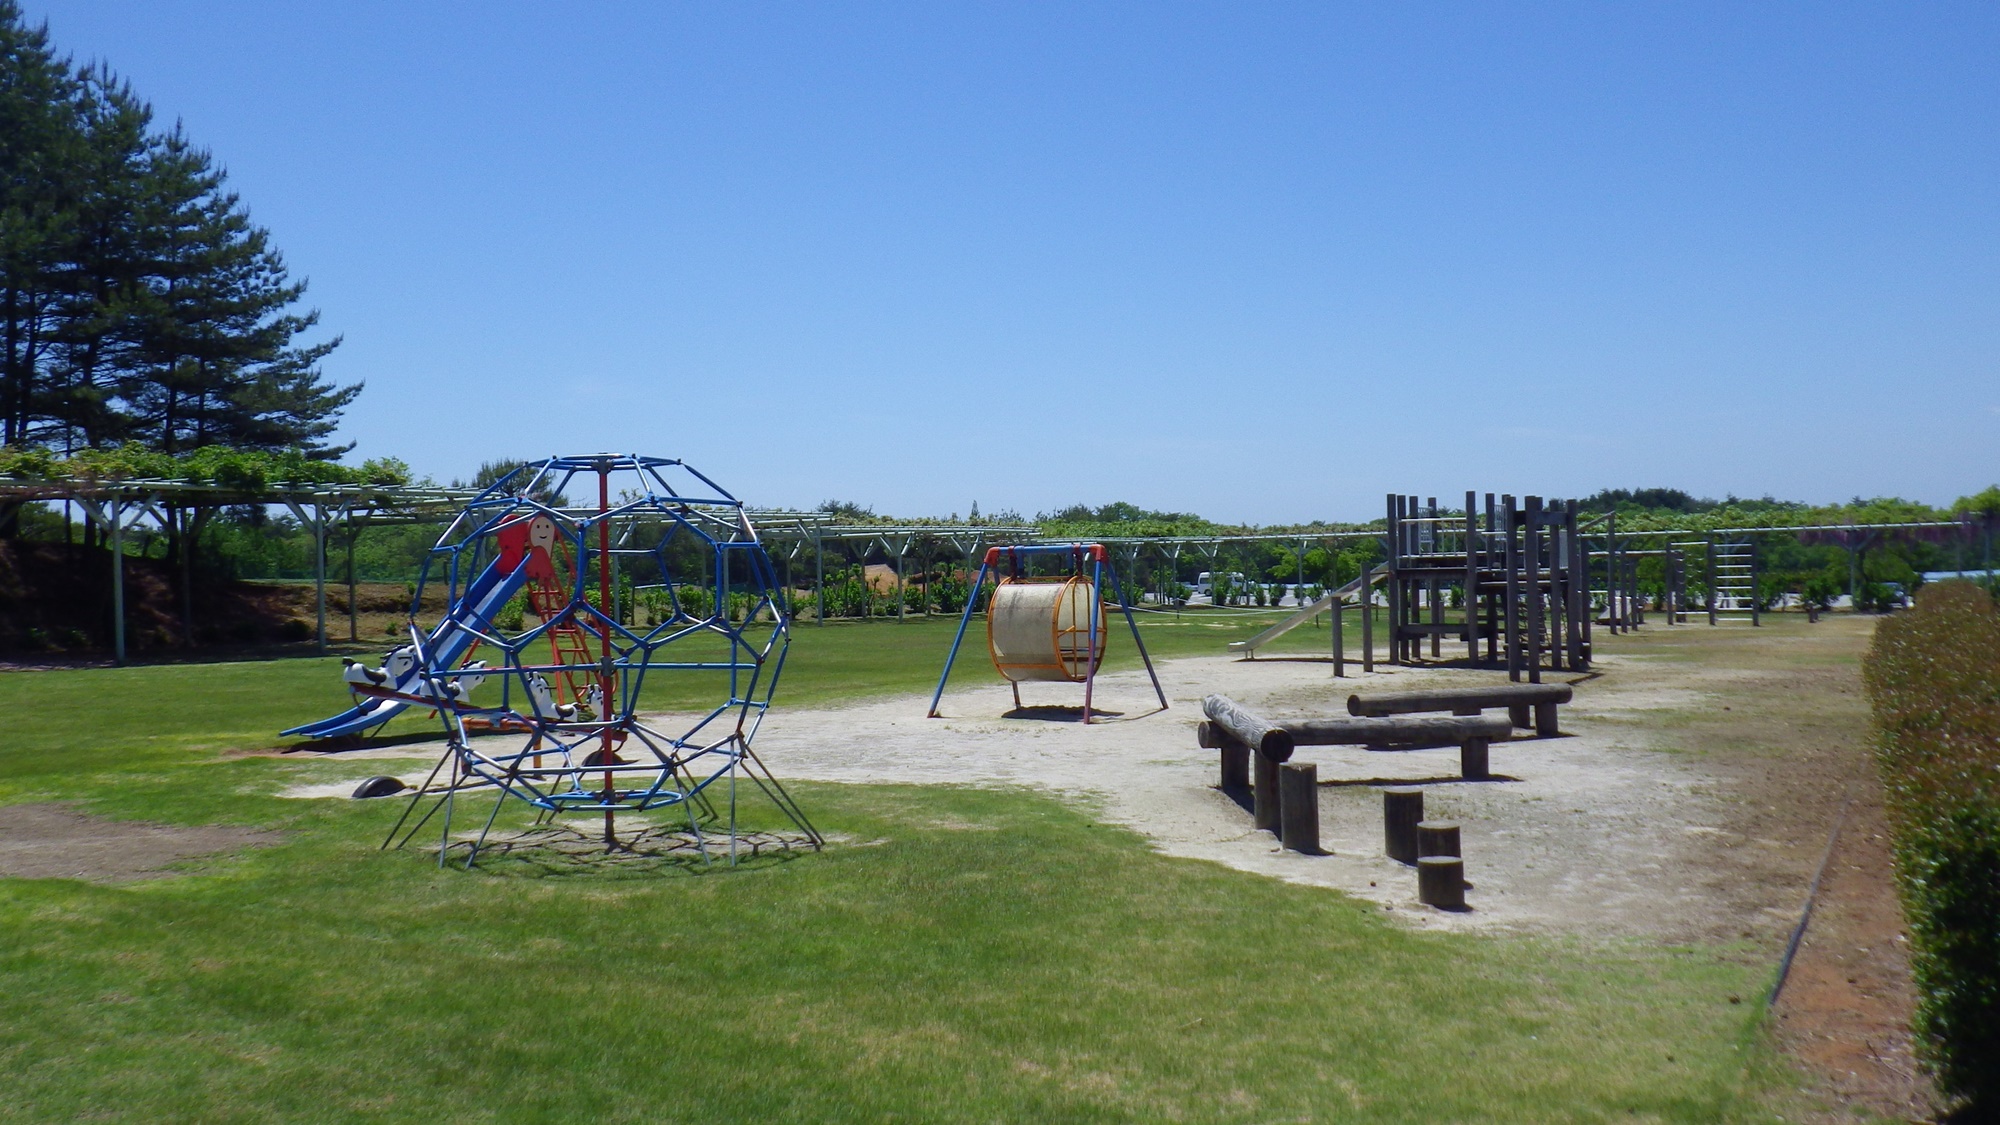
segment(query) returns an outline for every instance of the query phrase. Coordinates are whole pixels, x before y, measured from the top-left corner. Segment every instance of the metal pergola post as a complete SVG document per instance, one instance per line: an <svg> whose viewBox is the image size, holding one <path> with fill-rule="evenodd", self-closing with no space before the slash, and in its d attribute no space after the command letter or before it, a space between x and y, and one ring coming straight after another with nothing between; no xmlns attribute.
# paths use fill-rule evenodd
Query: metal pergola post
<svg viewBox="0 0 2000 1125"><path fill-rule="evenodd" d="M114 493L107 508L112 540L114 661L121 667L126 663L126 631L124 565L122 526L123 522L122 498Z"/></svg>

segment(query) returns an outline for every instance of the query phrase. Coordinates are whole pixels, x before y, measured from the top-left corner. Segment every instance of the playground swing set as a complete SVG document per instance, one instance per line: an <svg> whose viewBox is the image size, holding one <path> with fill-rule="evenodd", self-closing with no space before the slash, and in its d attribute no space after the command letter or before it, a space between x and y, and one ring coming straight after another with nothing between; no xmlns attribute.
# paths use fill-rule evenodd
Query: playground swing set
<svg viewBox="0 0 2000 1125"><path fill-rule="evenodd" d="M1163 711L1169 705L1137 627L1125 589L1102 544L1073 543L995 547L987 549L969 595L927 715L937 719L944 689L989 576L996 580L987 608L988 654L996 670L1009 683L1016 711L1022 707L1021 682L1063 682L1084 684L1082 722L1092 723L1095 679L1106 652L1108 637L1107 607L1102 592L1107 577ZM1033 565L1037 559L1056 563L1056 573L1035 575Z"/></svg>

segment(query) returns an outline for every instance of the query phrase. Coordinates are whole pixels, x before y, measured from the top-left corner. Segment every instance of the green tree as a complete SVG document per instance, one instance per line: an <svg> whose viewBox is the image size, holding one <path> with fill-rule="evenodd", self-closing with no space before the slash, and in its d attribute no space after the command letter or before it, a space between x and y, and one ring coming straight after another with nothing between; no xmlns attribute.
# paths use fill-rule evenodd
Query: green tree
<svg viewBox="0 0 2000 1125"><path fill-rule="evenodd" d="M301 344L319 314L298 308L306 283L292 279L265 229L255 225L209 153L196 147L179 129L155 130L150 107L104 64L79 69L55 52L45 27L27 25L16 0L0 0L0 445L58 450L111 449L132 441L170 455L216 446L335 459L347 449L329 444L342 412L362 388L330 384L318 366L340 341ZM0 510L0 535L12 533L11 514Z"/></svg>

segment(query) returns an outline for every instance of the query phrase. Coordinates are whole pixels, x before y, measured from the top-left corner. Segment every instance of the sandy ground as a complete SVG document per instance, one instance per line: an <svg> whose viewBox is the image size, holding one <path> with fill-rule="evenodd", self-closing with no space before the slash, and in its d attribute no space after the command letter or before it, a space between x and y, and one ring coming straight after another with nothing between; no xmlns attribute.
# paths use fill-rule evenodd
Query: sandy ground
<svg viewBox="0 0 2000 1125"><path fill-rule="evenodd" d="M1097 686L1100 705L1124 711L1117 720L1084 726L1064 707L1008 718L1012 700L1004 685L954 693L944 702L945 719L924 719L927 700L907 696L835 710L774 712L757 740L760 754L780 777L834 781L1024 785L1091 802L1107 821L1129 826L1163 851L1301 883L1338 888L1406 914L1414 924L1431 927L1704 935L1784 927L1797 912L1794 902L1762 908L1715 895L1707 853L1744 843L1728 830L1716 782L1687 757L1658 750L1644 735L1647 712L1686 708L1704 698L1699 668L1656 674L1630 658L1608 657L1565 710L1563 737L1525 737L1492 746L1493 782L1461 781L1456 750L1372 751L1357 747L1302 747L1296 758L1319 767L1323 856L1283 852L1269 833L1254 831L1244 807L1217 789L1218 757L1194 742L1202 695L1217 691L1273 718L1344 714L1348 692L1495 682L1493 671L1391 668L1335 681L1325 663L1212 657L1169 661L1160 673L1172 707L1153 714L1143 673L1107 675ZM1472 910L1447 914L1417 904L1413 869L1383 856L1382 785L1423 785L1426 817L1460 822ZM1080 687L1027 684L1022 695L1030 704L1079 702Z"/></svg>

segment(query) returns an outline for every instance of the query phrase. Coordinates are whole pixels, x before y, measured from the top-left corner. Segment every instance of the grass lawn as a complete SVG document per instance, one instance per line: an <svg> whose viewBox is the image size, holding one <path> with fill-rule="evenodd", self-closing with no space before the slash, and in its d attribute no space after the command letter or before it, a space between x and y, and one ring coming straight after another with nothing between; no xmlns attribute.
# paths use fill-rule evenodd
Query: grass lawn
<svg viewBox="0 0 2000 1125"><path fill-rule="evenodd" d="M1409 932L1353 898L1154 854L1136 837L1044 795L986 789L798 785L820 827L846 841L825 851L713 874L600 870L554 876L502 861L473 872L437 869L424 851L375 851L400 802L293 801L267 795L293 781L352 766L236 753L270 745L279 727L327 712L342 698L329 660L0 674L8 738L0 753L0 803L67 799L109 817L276 828L283 844L195 864L181 876L123 886L0 878L0 1062L7 1076L0 1120L1159 1121L1761 1121L1765 1094L1782 1082L1757 1029L1769 965L1741 950ZM951 622L801 627L780 702L927 688L934 680ZM1157 653L1213 652L1254 625L1149 624ZM966 675L991 673L975 649Z"/></svg>

